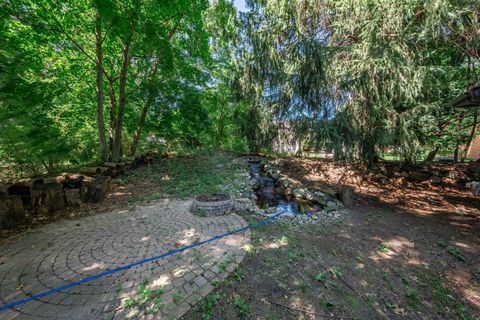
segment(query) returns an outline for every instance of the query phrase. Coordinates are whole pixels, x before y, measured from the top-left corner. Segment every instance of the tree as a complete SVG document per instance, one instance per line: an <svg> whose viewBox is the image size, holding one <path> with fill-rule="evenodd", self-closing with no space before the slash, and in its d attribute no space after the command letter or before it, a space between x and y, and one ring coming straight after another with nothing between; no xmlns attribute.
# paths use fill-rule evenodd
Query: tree
<svg viewBox="0 0 480 320"><path fill-rule="evenodd" d="M92 105L88 92L96 92L96 111L92 115L96 121L99 158L104 161L109 153L112 161L119 161L123 150L135 155L150 106L161 94L158 88L171 77L175 77L175 67L195 63L201 66L209 57L208 39L203 24L203 12L208 6L208 1L159 1L155 0L109 1L65 1L61 3L49 0L41 1L20 0L7 2L4 9L8 19L4 20L4 34L10 43L19 43L11 51L19 50L27 57L22 69L18 68L15 75L5 80L7 91L15 86L15 77L27 72L31 64L36 62L36 67L44 72L30 73L33 82L41 78L59 86L45 87L45 96L53 93L50 87L59 88L62 99L54 98L58 108L74 109L67 106L75 99L79 104ZM61 82L79 84L76 88L68 87L61 89ZM131 144L126 140L125 133L129 138L134 130ZM32 58L37 52L41 52L39 59ZM197 81L198 77L194 75L188 81ZM32 36L21 38L25 32ZM107 144L107 127L110 135ZM106 126L106 114L110 122ZM131 119L139 120L135 125ZM13 53L17 58L22 54ZM105 102L110 106L106 111ZM126 118L129 122L126 128Z"/></svg>
<svg viewBox="0 0 480 320"><path fill-rule="evenodd" d="M363 0L317 1L253 1L248 1L251 10L244 20L245 40L242 53L245 58L246 71L243 78L244 89L260 108L272 111L274 121L291 121L296 134L321 146L332 146L338 155L374 161L386 147L399 147L405 159L412 159L423 153L424 148L431 142L432 137L426 137L422 126L431 126L423 120L436 121L449 101L468 86L467 72L471 66L470 59L478 59L478 9L473 2L432 1L367 1Z"/></svg>

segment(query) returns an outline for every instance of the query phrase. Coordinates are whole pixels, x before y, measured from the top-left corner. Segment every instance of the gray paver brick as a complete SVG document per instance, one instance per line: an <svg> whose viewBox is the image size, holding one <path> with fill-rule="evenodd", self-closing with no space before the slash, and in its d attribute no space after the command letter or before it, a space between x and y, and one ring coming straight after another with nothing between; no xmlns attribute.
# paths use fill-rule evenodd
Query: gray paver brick
<svg viewBox="0 0 480 320"><path fill-rule="evenodd" d="M1 261L0 270L0 298L10 302L60 286L134 262L170 251L181 246L199 241L246 225L245 220L234 214L209 218L198 217L189 212L190 201L168 200L168 208L163 201L142 207L138 206L135 211L122 210L85 217L79 220L65 220L42 226L27 233L0 240ZM208 294L214 287L209 283L219 272L217 264L231 254L237 254L236 261L226 269L232 271L244 256L243 247L249 240L250 232L234 235L228 245L224 238L167 258L124 270L63 291L44 298L40 301L32 301L19 307L18 311L10 310L0 312L0 319L43 319L47 316L74 319L104 319L128 314L129 310L122 309L121 303L136 294L139 285L148 277L148 284L156 288L162 287L165 293L160 297L165 306L162 319L177 319L202 297ZM180 292L183 298L175 303L172 297L172 292ZM221 279L227 276L226 272L217 278Z"/></svg>

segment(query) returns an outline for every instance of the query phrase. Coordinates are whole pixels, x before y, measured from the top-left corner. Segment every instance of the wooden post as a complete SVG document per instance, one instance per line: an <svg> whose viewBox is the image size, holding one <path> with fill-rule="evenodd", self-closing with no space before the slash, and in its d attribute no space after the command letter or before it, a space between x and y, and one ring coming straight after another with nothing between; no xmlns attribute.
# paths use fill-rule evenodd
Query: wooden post
<svg viewBox="0 0 480 320"><path fill-rule="evenodd" d="M342 185L341 190L340 196L342 203L346 206L354 205L353 204L354 195L354 191L353 187L346 185Z"/></svg>

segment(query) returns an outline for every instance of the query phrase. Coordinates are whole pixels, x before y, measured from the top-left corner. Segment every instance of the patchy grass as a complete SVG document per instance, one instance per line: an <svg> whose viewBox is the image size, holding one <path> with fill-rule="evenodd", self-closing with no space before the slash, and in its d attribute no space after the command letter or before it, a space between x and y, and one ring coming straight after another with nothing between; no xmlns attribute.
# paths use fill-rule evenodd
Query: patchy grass
<svg viewBox="0 0 480 320"><path fill-rule="evenodd" d="M238 179L239 169L239 165L233 161L234 156L226 153L219 152L214 154L203 154L178 158L171 158L163 159L153 164L153 170L158 176L160 185L165 193L178 198L187 198L200 193L229 192L233 192L232 187Z"/></svg>
<svg viewBox="0 0 480 320"><path fill-rule="evenodd" d="M465 262L465 257L462 251L456 247L452 246L448 246L447 249L448 252L458 260L463 262L464 260Z"/></svg>
<svg viewBox="0 0 480 320"><path fill-rule="evenodd" d="M133 311L129 315L124 318L129 319L133 319L147 315L154 315L161 311L164 306L162 302L161 296L163 292L162 288L154 290L149 287L149 279L145 278L142 283L138 287L137 292L135 295L127 297L124 302L124 307L128 310Z"/></svg>
<svg viewBox="0 0 480 320"><path fill-rule="evenodd" d="M220 292L215 292L211 294L206 298L200 302L192 309L192 313L196 315L198 317L203 320L208 320L212 318L213 314L213 309L220 301L223 297L222 293Z"/></svg>
<svg viewBox="0 0 480 320"><path fill-rule="evenodd" d="M206 298L196 312L189 312L181 319L309 319L309 314L291 309L307 310L338 317L361 319L396 318L447 319L475 319L479 312L443 282L433 264L426 268L406 264L407 255L393 254L387 256L379 253L388 252L397 253L397 247L394 252L386 240L379 243L378 239L390 239L384 235L385 221L381 218L378 222L378 229L373 230L370 223L365 222L359 231L349 228L347 222L340 225L332 224L306 225L302 226L282 223L272 223L252 230L252 238L245 259L235 271L225 280L212 283L215 287L214 292L222 295L219 299ZM423 260L432 256L428 250L436 247L445 259L452 254L437 246L435 240L432 246L420 253ZM222 271L228 266L228 258L221 263Z"/></svg>
<svg viewBox="0 0 480 320"><path fill-rule="evenodd" d="M242 263L226 280L213 280L214 291L206 298L200 301L183 319L307 319L311 316L299 310L308 310L337 317L349 317L359 319L397 318L422 319L480 319L480 310L466 299L465 288L479 295L477 282L474 277L463 284L456 284L447 274L459 268L470 274L474 274L480 262L472 252L480 243L466 232L460 232L448 223L434 221L374 204L368 204L353 208L344 220L331 223L324 222L316 225L299 225L278 221L252 230L251 243L245 248L247 254ZM169 197L186 198L199 193L214 192L239 193L239 176L246 173L231 154L220 153L161 159L148 167L131 174L118 184L126 188L142 179L146 179L157 188L154 192L135 194L132 201L147 201L159 197ZM148 290L147 286L128 301L132 310L151 308L161 306L161 297ZM226 257L218 266L220 272L226 272L235 257ZM252 215L243 217L252 224L258 217ZM471 247L460 250L456 243L466 243ZM174 296L174 300L179 301L184 297Z"/></svg>
<svg viewBox="0 0 480 320"><path fill-rule="evenodd" d="M460 299L456 295L445 283L440 276L434 274L422 273L421 272L420 276L422 283L424 289L430 292L432 299L437 311L442 315L447 315L452 309L460 319L464 320L469 319L467 308L464 302Z"/></svg>
<svg viewBox="0 0 480 320"><path fill-rule="evenodd" d="M248 303L245 298L239 296L235 296L233 300L233 303L236 309L237 313L238 316L243 319L248 318L250 317L251 311L251 307Z"/></svg>

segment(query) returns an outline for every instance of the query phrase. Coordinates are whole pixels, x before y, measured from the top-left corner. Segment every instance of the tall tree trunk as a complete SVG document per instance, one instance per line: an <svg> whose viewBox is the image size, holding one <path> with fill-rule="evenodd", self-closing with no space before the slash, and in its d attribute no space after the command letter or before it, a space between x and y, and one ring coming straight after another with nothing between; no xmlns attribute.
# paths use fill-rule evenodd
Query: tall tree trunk
<svg viewBox="0 0 480 320"><path fill-rule="evenodd" d="M114 86L114 81L112 78L108 78L109 84L110 109L110 116L109 137L109 152L110 154L109 157L111 161L113 148L114 132L116 120L116 114L117 104Z"/></svg>
<svg viewBox="0 0 480 320"><path fill-rule="evenodd" d="M455 163L458 162L459 154L461 139L461 127L463 119L465 115L465 112L462 112L458 119L457 125L455 129L456 145L454 151L454 161Z"/></svg>
<svg viewBox="0 0 480 320"><path fill-rule="evenodd" d="M434 160L439 150L439 146L437 146L431 151L430 151L424 161L426 162L430 162Z"/></svg>
<svg viewBox="0 0 480 320"><path fill-rule="evenodd" d="M130 155L133 156L135 155L140 139L144 124L149 108L154 98L153 85L153 79L157 72L160 61L158 57L151 72L149 81L149 85L146 99L144 103L137 128L135 131L131 146L130 147Z"/></svg>
<svg viewBox="0 0 480 320"><path fill-rule="evenodd" d="M104 108L103 70L103 61L102 28L102 18L100 13L97 8L96 17L95 30L96 52L96 101L97 99L96 116L98 129L99 143L99 151L100 159L104 162L107 158L107 147L105 133Z"/></svg>
<svg viewBox="0 0 480 320"><path fill-rule="evenodd" d="M143 128L146 116L153 98L153 94L149 91L148 96L144 104L141 115L140 117L138 126L134 134L134 135L130 149L130 156L134 156L136 152L139 142L140 138Z"/></svg>
<svg viewBox="0 0 480 320"><path fill-rule="evenodd" d="M216 147L219 148L221 144L222 136L223 138L225 123L224 125L226 115L225 110L225 106L222 102L221 107L221 114L219 120L219 125L217 130L216 139L215 144L216 142Z"/></svg>
<svg viewBox="0 0 480 320"><path fill-rule="evenodd" d="M131 146L130 147L130 156L134 156L138 147L138 146L143 129L147 113L151 104L154 99L153 84L154 78L158 70L158 67L160 63L160 58L158 57L151 72L150 77L150 84L148 88L147 98L146 99L140 116L138 125L135 131ZM168 35L166 40L170 40L176 32L178 26L174 26Z"/></svg>
<svg viewBox="0 0 480 320"><path fill-rule="evenodd" d="M126 89L127 73L130 62L129 52L130 46L130 42L127 42L124 47L122 54L123 60L119 82L119 95L118 112L116 118L115 128L114 135L112 153L112 161L117 163L120 159L121 154L120 154L122 138L123 125L123 121L125 112L126 98Z"/></svg>

